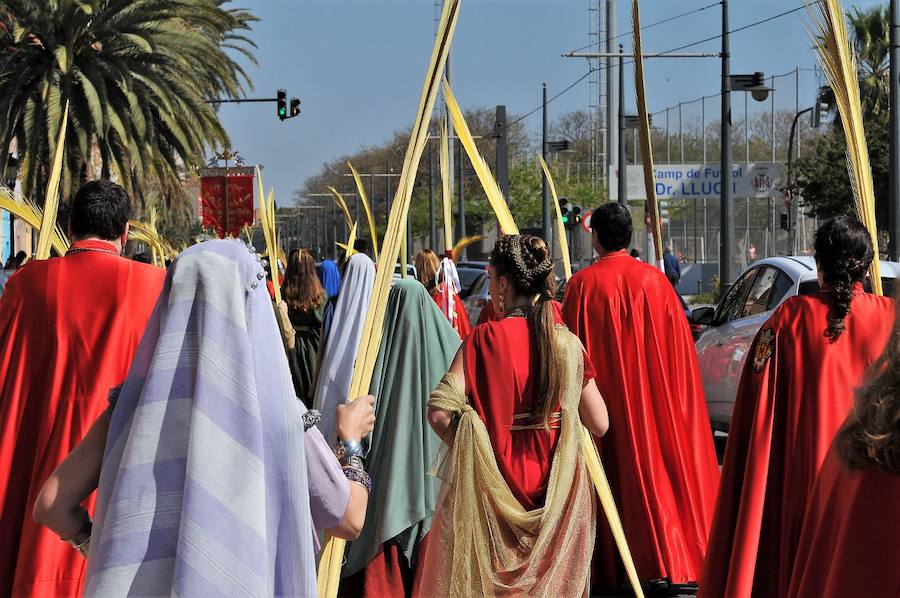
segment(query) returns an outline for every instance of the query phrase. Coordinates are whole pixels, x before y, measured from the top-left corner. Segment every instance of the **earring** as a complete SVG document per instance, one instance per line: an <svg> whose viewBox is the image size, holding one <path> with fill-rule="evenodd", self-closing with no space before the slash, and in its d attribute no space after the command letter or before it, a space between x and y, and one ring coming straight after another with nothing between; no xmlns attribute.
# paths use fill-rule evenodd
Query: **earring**
<svg viewBox="0 0 900 598"><path fill-rule="evenodd" d="M505 311L504 301L504 297L505 296L501 295L498 297L498 301L499 309L501 313Z"/></svg>

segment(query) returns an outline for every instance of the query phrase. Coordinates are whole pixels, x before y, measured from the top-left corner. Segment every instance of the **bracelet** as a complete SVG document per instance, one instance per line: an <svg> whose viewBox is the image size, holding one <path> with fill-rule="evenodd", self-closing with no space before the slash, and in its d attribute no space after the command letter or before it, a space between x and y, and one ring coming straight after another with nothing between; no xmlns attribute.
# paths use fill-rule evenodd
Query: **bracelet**
<svg viewBox="0 0 900 598"><path fill-rule="evenodd" d="M371 493L372 485L371 477L362 469L358 469L354 467L344 467L343 470L344 474L349 481L357 483L363 486L369 494Z"/></svg>
<svg viewBox="0 0 900 598"><path fill-rule="evenodd" d="M321 414L319 410L314 409L310 409L304 413L301 417L302 422L304 427L304 431L307 431L314 426L320 422L321 418Z"/></svg>
<svg viewBox="0 0 900 598"><path fill-rule="evenodd" d="M358 440L351 439L349 440L342 440L335 450L335 454L343 466L352 457L364 458L364 451L361 442Z"/></svg>
<svg viewBox="0 0 900 598"><path fill-rule="evenodd" d="M71 538L63 540L71 546L84 557L87 558L90 544L92 529L92 520L89 515L85 512L86 521L80 531Z"/></svg>

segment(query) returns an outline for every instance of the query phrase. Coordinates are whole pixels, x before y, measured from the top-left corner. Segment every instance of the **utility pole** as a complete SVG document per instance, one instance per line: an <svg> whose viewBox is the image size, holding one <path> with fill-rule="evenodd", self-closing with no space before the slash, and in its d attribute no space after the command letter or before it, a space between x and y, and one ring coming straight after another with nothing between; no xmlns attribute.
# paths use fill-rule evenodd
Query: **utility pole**
<svg viewBox="0 0 900 598"><path fill-rule="evenodd" d="M898 177L900 177L900 120L897 113L900 108L900 0L890 0L889 12L890 28L890 123L891 130L890 141L889 204L889 246L888 259L895 261L900 260L900 191Z"/></svg>
<svg viewBox="0 0 900 598"><path fill-rule="evenodd" d="M508 145L506 105L496 105L495 128L496 150L495 149L496 165L496 177L498 185L505 199L509 201L508 157Z"/></svg>
<svg viewBox="0 0 900 598"><path fill-rule="evenodd" d="M618 164L618 202L627 207L628 200L627 195L627 175L626 152L625 144L626 140L626 122L624 104L624 86L620 84L623 80L624 70L623 46L620 43L619 48L618 76L620 85L618 87L618 150L617 154Z"/></svg>
<svg viewBox="0 0 900 598"><path fill-rule="evenodd" d="M462 140L456 139L456 146L459 150L459 164L456 165L456 170L458 174L458 179L456 183L459 187L459 212L456 219L458 230L459 235L456 240L462 240L466 235L466 191L464 187L463 172L463 157L466 153L463 149ZM461 256L464 259L468 257L468 252L464 247Z"/></svg>
<svg viewBox="0 0 900 598"><path fill-rule="evenodd" d="M609 181L609 175L614 164L621 163L621 158L617 157L617 149L622 147L621 141L617 142L617 128L614 124L617 114L617 102L620 110L623 103L622 89L623 85L622 71L620 67L618 79L614 78L613 61L608 58L606 62L606 72L607 78L606 83L607 113L605 117L607 121L607 157L608 163L604 165L606 171L603 176L604 180ZM610 54L615 53L616 23L616 6L619 0L606 0L606 44L605 51ZM623 134L618 130L619 135Z"/></svg>
<svg viewBox="0 0 900 598"><path fill-rule="evenodd" d="M432 248L437 248L436 222L435 215L434 190L434 151L433 144L429 141L429 160L428 164L429 172L429 183L428 187L429 199L429 219L430 223L429 238L429 243Z"/></svg>
<svg viewBox="0 0 900 598"><path fill-rule="evenodd" d="M720 198L720 246L719 257L720 287L723 294L734 281L733 263L734 225L734 211L732 192L731 106L730 95L731 90L730 71L730 57L728 20L728 0L722 0L722 42L721 69L722 73L720 174L721 191Z"/></svg>
<svg viewBox="0 0 900 598"><path fill-rule="evenodd" d="M548 247L552 247L550 205L548 183L546 175L542 171L542 236ZM542 113L543 117L542 132L542 155L545 162L548 160L548 128L547 86L544 82L542 85Z"/></svg>

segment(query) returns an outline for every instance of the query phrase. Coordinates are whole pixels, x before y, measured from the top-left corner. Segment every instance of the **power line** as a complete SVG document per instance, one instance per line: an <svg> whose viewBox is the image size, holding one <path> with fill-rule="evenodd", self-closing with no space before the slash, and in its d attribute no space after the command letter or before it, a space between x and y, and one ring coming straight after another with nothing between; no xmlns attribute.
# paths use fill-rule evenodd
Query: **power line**
<svg viewBox="0 0 900 598"><path fill-rule="evenodd" d="M729 34L738 33L800 11L808 9L806 4L793 9L785 11L745 25L729 30ZM666 55L722 38L722 33L710 37L683 45L660 53ZM551 103L575 87L584 80L593 72L599 69L590 69L586 73L558 93L548 99L547 104ZM507 124L505 129L522 121L541 110L543 103L530 111ZM704 10L722 4L718 2L700 9L694 11ZM817 4L823 0L811 0L810 5ZM642 30L648 28L658 23L642 27ZM625 65L632 64L635 61L627 61ZM686 13L680 17L692 13Z"/></svg>
<svg viewBox="0 0 900 598"><path fill-rule="evenodd" d="M785 11L728 31L729 34L739 33L746 30L772 21L777 19L803 10L807 10L807 5L804 5ZM722 38L722 33L701 40L689 43L660 53L661 54L668 54L676 52ZM810 6L820 3L823 0L811 0ZM633 60L625 63L626 65L635 63Z"/></svg>
<svg viewBox="0 0 900 598"><path fill-rule="evenodd" d="M641 27L641 31L643 31L698 13L717 6L721 5L721 0L706 6L683 13L655 22ZM627 31L618 35L606 39L598 44L602 46L611 41L633 35L633 31ZM592 43L572 51L572 53L587 49L597 44Z"/></svg>

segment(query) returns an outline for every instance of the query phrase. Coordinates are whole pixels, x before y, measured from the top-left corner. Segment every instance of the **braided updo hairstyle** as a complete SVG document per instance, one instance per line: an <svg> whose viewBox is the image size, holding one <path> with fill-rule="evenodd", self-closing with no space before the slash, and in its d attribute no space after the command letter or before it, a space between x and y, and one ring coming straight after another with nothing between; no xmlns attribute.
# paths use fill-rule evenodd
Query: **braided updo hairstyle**
<svg viewBox="0 0 900 598"><path fill-rule="evenodd" d="M519 296L532 298L532 308L528 314L528 323L535 336L538 366L536 391L538 398L532 409L532 416L547 419L555 408L562 391L562 364L555 338L556 318L552 303L556 287L551 253L545 241L538 237L529 235L505 235L498 240L490 256L490 263L494 268L498 277L502 276L508 279Z"/></svg>
<svg viewBox="0 0 900 598"><path fill-rule="evenodd" d="M846 318L849 313L854 294L854 285L862 281L874 257L873 247L871 237L865 226L856 218L849 216L838 216L829 220L816 231L814 247L817 265L825 283L829 285L834 295L834 302L828 317L828 324L825 334L833 343L844 331Z"/></svg>

